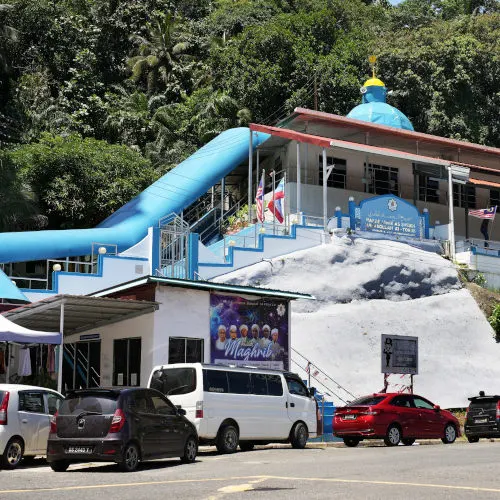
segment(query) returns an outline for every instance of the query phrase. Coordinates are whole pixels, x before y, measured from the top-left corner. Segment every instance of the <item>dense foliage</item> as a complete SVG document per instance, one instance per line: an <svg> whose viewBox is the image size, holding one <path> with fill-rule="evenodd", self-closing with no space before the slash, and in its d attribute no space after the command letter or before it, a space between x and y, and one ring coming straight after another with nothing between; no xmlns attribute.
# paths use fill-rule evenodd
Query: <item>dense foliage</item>
<svg viewBox="0 0 500 500"><path fill-rule="evenodd" d="M371 52L379 55L379 74L394 92L390 102L408 115L417 130L500 147L500 9L498 0L406 0L396 7L383 0L2 0L0 14L0 231L44 227L92 227L156 178L226 128L257 122L274 123L298 106L313 107L315 87L318 109L345 115L359 100L359 87L369 73L367 57Z"/></svg>

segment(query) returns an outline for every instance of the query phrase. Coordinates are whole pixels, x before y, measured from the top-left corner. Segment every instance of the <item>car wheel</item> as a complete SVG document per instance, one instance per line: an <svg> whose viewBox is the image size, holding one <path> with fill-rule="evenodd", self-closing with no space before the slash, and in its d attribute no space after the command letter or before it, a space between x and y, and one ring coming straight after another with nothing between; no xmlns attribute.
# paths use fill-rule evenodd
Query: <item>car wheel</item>
<svg viewBox="0 0 500 500"><path fill-rule="evenodd" d="M254 444L253 442L248 441L244 441L239 443L239 446L242 452L243 450L244 452L253 450L255 445Z"/></svg>
<svg viewBox="0 0 500 500"><path fill-rule="evenodd" d="M184 463L191 463L195 461L197 455L198 449L198 445L197 441L195 437L191 435L187 438L184 449L184 453L180 460Z"/></svg>
<svg viewBox="0 0 500 500"><path fill-rule="evenodd" d="M13 469L17 467L21 461L23 457L24 449L24 444L20 438L12 438L7 444L4 451L2 458L2 464L5 468L9 469Z"/></svg>
<svg viewBox="0 0 500 500"><path fill-rule="evenodd" d="M217 449L220 453L227 454L236 452L238 446L239 438L238 431L236 427L232 425L225 425L220 429L216 444Z"/></svg>
<svg viewBox="0 0 500 500"><path fill-rule="evenodd" d="M450 444L454 442L456 438L456 430L454 425L452 424L447 424L444 431L444 436L441 441L445 444Z"/></svg>
<svg viewBox="0 0 500 500"><path fill-rule="evenodd" d="M415 442L415 438L404 438L400 441L406 446L411 446Z"/></svg>
<svg viewBox="0 0 500 500"><path fill-rule="evenodd" d="M345 437L344 439L343 437L344 444L348 447L355 447L359 444L360 440L359 438L351 437Z"/></svg>
<svg viewBox="0 0 500 500"><path fill-rule="evenodd" d="M479 437L469 436L467 438L469 443L477 443L479 441Z"/></svg>
<svg viewBox="0 0 500 500"><path fill-rule="evenodd" d="M131 443L124 448L122 461L119 464L120 469L125 472L132 472L136 470L139 464L140 458L140 453L138 448L135 444Z"/></svg>
<svg viewBox="0 0 500 500"><path fill-rule="evenodd" d="M401 439L401 432L398 426L393 424L394 425L390 425L387 431L386 436L384 439L385 444L388 446L397 446L399 443Z"/></svg>
<svg viewBox="0 0 500 500"><path fill-rule="evenodd" d="M62 460L58 461L50 462L50 466L53 471L58 472L65 472L69 466L69 462L64 460Z"/></svg>
<svg viewBox="0 0 500 500"><path fill-rule="evenodd" d="M299 421L292 430L291 443L293 448L298 449L302 449L306 446L308 438L308 432L307 428L305 424Z"/></svg>

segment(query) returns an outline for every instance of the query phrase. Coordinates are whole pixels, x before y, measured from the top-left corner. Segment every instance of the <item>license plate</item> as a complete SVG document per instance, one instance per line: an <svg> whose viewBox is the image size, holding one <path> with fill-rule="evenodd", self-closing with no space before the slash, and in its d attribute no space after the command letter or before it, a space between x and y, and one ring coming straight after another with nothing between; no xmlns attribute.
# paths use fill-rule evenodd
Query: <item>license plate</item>
<svg viewBox="0 0 500 500"><path fill-rule="evenodd" d="M486 423L488 422L488 418L478 418L474 420L474 422L479 424L480 423Z"/></svg>
<svg viewBox="0 0 500 500"><path fill-rule="evenodd" d="M66 453L73 454L88 454L92 453L93 449L92 447L78 446L71 446L66 449Z"/></svg>
<svg viewBox="0 0 500 500"><path fill-rule="evenodd" d="M356 415L346 415L342 418L345 420L354 420L356 419Z"/></svg>

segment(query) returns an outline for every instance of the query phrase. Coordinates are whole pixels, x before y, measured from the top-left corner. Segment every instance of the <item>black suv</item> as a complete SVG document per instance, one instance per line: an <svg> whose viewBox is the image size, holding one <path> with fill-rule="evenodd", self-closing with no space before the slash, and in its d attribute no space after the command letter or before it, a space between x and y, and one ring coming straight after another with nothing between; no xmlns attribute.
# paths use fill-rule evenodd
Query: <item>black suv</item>
<svg viewBox="0 0 500 500"><path fill-rule="evenodd" d="M104 461L118 463L121 469L128 472L136 469L140 461L149 459L179 457L185 462L194 462L198 449L198 437L195 427L185 416L185 410L176 408L163 394L153 389L128 388L126 389L89 389L75 390L68 393L59 410L52 418L47 448L47 460L53 470L58 472L65 471L71 462Z"/></svg>
<svg viewBox="0 0 500 500"><path fill-rule="evenodd" d="M480 438L489 438L500 437L500 395L487 395L481 390L479 396L468 398L470 402L467 412L464 429L466 437L470 443L478 442Z"/></svg>

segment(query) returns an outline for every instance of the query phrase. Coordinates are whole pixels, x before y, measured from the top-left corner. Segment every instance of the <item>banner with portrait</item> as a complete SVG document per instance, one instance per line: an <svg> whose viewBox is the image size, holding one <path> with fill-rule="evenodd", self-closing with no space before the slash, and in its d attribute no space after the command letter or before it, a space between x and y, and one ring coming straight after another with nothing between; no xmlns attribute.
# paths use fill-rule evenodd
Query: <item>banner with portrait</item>
<svg viewBox="0 0 500 500"><path fill-rule="evenodd" d="M211 363L245 365L276 369L289 370L289 302L285 300L267 299L248 300L242 297L210 294L210 327L211 349Z"/></svg>

